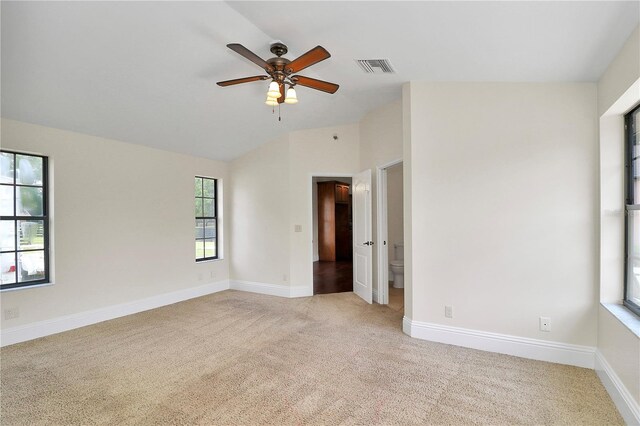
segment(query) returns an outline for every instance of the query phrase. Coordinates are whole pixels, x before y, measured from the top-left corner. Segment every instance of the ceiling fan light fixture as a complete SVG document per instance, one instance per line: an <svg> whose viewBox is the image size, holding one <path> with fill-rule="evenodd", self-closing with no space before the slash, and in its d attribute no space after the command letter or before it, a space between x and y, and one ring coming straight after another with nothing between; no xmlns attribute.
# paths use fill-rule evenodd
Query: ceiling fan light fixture
<svg viewBox="0 0 640 426"><path fill-rule="evenodd" d="M266 105L271 106L277 106L278 104L277 98L276 98L269 96L268 96L265 102Z"/></svg>
<svg viewBox="0 0 640 426"><path fill-rule="evenodd" d="M281 96L280 91L280 89L278 83L274 81L272 81L269 85L267 96L273 98L277 99Z"/></svg>
<svg viewBox="0 0 640 426"><path fill-rule="evenodd" d="M298 103L297 95L295 90L293 87L289 87L289 88L286 93L286 97L284 101L285 103L290 104L294 104Z"/></svg>

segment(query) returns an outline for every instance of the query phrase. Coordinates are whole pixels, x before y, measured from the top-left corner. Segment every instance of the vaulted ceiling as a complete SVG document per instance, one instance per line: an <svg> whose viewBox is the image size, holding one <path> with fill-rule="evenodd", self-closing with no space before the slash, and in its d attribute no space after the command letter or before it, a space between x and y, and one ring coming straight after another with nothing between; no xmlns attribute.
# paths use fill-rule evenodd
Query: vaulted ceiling
<svg viewBox="0 0 640 426"><path fill-rule="evenodd" d="M3 117L215 159L230 160L283 133L294 130L353 123L370 110L401 97L401 84L413 80L448 81L521 81L544 82L596 81L639 22L640 9L638 1L566 2L268 2L1 2L1 89ZM299 105L283 105L281 123L264 102L267 81L225 88L215 86L216 81L260 74L260 68L226 48L227 43L241 43L265 59L270 57L269 44L277 39L288 45L290 60L317 45L323 45L333 57L305 71L305 75L341 84L335 96L299 87ZM392 75L364 74L353 59L390 59L397 72Z"/></svg>

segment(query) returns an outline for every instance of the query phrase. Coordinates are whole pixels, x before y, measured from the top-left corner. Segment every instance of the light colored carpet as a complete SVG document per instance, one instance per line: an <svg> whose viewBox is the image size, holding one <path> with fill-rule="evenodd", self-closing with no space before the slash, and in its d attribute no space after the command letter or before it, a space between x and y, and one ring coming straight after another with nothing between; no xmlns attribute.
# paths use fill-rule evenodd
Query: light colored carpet
<svg viewBox="0 0 640 426"><path fill-rule="evenodd" d="M366 304L351 293L315 296L311 298L287 299L233 291L224 292L1 349L1 421L3 425L65 424L205 424L209 425L372 424L490 424L494 425L539 424L591 425L624 424L594 371L411 339L401 332L401 310Z"/></svg>

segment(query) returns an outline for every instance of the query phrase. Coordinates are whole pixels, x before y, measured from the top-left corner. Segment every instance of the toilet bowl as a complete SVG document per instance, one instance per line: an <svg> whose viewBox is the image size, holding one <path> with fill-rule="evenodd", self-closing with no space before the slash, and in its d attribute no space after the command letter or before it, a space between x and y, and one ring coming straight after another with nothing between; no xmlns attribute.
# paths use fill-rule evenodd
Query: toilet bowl
<svg viewBox="0 0 640 426"><path fill-rule="evenodd" d="M393 288L404 288L404 261L399 261L395 260L390 262L390 268L393 274Z"/></svg>
<svg viewBox="0 0 640 426"><path fill-rule="evenodd" d="M404 288L404 260L403 251L404 247L403 243L394 244L395 260L390 262L390 268L393 275L393 288Z"/></svg>

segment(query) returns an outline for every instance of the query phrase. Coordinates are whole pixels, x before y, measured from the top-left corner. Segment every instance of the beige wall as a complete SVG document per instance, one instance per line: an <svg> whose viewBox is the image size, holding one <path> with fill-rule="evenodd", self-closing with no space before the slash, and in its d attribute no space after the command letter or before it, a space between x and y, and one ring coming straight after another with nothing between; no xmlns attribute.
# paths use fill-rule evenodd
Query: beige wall
<svg viewBox="0 0 640 426"><path fill-rule="evenodd" d="M187 156L97 137L2 119L1 148L49 156L51 181L52 264L55 284L50 286L2 292L2 309L19 308L20 318L2 321L2 329L151 297L228 278L228 261L195 262L194 223L194 175L219 178L225 191L227 187L227 168L224 163ZM226 219L228 210L225 203L222 210ZM225 234L228 229L227 221L223 219ZM229 253L226 245L223 253Z"/></svg>
<svg viewBox="0 0 640 426"><path fill-rule="evenodd" d="M403 158L403 110L401 101L396 101L368 113L359 123L360 135L360 161L359 170L372 169L372 185L371 189L372 203L372 234L376 243L380 243L376 239L377 222L377 167ZM377 290L378 278L378 269L377 250L374 248L372 262L373 276L373 287Z"/></svg>
<svg viewBox="0 0 640 426"><path fill-rule="evenodd" d="M403 242L404 238L403 215L403 168L402 163L389 168L387 171L387 202L388 206L387 211L388 245L388 260L391 261L396 259L394 251L394 245ZM389 274L390 281L393 277Z"/></svg>
<svg viewBox="0 0 640 426"><path fill-rule="evenodd" d="M620 304L623 297L624 227L624 127L623 114L640 102L640 29L637 28L599 81L598 86L600 125L600 302ZM640 338L629 330L629 326L640 330L640 319L636 319L635 323L625 325L607 309L601 306L599 310L598 325L598 349L635 400L640 405Z"/></svg>
<svg viewBox="0 0 640 426"><path fill-rule="evenodd" d="M595 346L597 323L597 243L597 133L596 88L593 84L430 83L411 82L408 103L411 117L407 142L410 148L409 170L404 170L411 175L410 203L413 239L421 242L412 246L412 320L574 344ZM552 332L539 332L539 316L551 317ZM444 318L444 305L453 305L454 318Z"/></svg>

